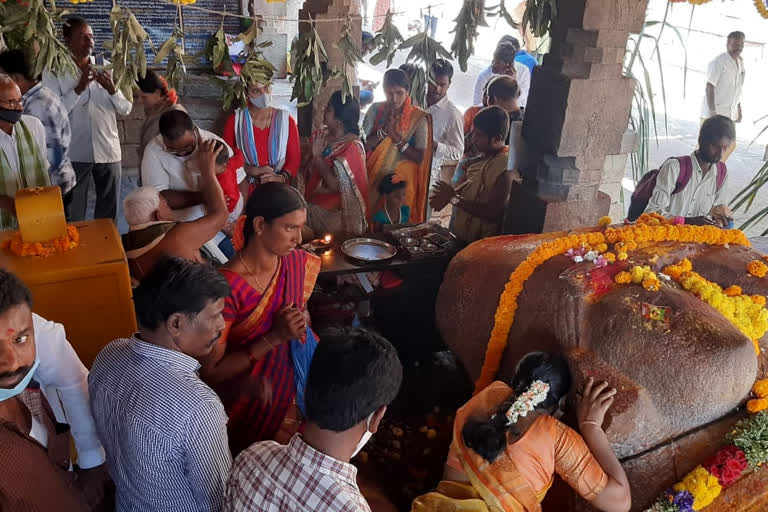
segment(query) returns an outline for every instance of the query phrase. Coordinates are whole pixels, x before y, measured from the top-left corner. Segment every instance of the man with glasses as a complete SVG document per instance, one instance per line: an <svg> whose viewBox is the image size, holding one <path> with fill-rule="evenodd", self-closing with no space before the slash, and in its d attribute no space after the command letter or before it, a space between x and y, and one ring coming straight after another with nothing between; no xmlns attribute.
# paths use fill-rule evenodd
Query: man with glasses
<svg viewBox="0 0 768 512"><path fill-rule="evenodd" d="M21 91L13 79L7 75L0 73L0 229L12 229L17 227L15 208L15 194L18 189L51 185L48 173L49 165L47 159L45 130L40 120L31 116L23 115L23 105Z"/></svg>
<svg viewBox="0 0 768 512"><path fill-rule="evenodd" d="M161 116L159 122L159 135L148 144L142 160L141 173L143 185L155 187L173 211L178 221L192 221L204 216L204 193L201 189L202 181L196 158L191 158L197 151L202 141L215 140L224 144L230 159L225 172L230 174L230 180L244 186L246 176L241 155L235 155L230 147L218 136L208 131L199 129L187 113L180 110L171 110ZM206 246L219 260L227 261L229 245L225 234L221 232ZM239 189L233 191L236 196L235 206L230 216L236 218L242 210L244 201ZM219 254L216 248L223 242L223 254ZM218 176L220 184L225 182L225 176Z"/></svg>

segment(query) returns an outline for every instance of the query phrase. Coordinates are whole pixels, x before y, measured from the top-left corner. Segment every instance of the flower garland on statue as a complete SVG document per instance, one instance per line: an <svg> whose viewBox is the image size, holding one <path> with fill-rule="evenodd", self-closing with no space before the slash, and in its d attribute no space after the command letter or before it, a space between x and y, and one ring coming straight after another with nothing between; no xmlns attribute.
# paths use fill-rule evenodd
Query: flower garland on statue
<svg viewBox="0 0 768 512"><path fill-rule="evenodd" d="M737 244L749 246L750 244L743 232L736 230L722 230L713 226L699 226L681 225L679 218L668 219L656 214L642 214L634 224L616 228L609 227L611 218L603 217L599 222L605 230L578 234L570 234L542 244L514 269L501 295L494 317L494 325L486 348L484 360L480 375L475 383L475 392L482 390L493 381L499 369L516 313L518 297L523 290L525 283L539 266L553 257L571 252L569 256L584 258L593 250L609 248L607 244L613 244L613 252L602 254L606 264L627 259L629 251L636 249L639 243L669 241L688 242L715 245ZM655 286L655 283L649 282L647 286Z"/></svg>
<svg viewBox="0 0 768 512"><path fill-rule="evenodd" d="M46 257L51 255L68 251L77 247L80 241L80 236L77 228L73 225L67 225L66 235L42 242L27 242L23 241L20 232L16 232L9 238L3 241L0 245L0 249L7 249L18 256L35 256Z"/></svg>

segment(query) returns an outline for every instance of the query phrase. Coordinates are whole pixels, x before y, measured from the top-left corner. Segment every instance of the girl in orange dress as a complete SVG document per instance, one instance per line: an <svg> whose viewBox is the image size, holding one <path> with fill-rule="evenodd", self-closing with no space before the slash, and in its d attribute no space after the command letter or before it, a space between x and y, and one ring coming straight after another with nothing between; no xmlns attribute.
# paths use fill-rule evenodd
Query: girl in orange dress
<svg viewBox="0 0 768 512"><path fill-rule="evenodd" d="M444 478L436 491L415 499L412 512L435 512L446 510L473 512L538 512L556 473L594 507L605 512L626 512L631 503L628 481L601 426L616 391L605 383L595 384L591 378L586 384L580 400L578 417L581 435L554 418L570 388L571 378L565 359L557 355L542 353L532 353L525 356L518 365L511 387L498 380L476 395L458 411L454 423L454 438L449 452Z"/></svg>

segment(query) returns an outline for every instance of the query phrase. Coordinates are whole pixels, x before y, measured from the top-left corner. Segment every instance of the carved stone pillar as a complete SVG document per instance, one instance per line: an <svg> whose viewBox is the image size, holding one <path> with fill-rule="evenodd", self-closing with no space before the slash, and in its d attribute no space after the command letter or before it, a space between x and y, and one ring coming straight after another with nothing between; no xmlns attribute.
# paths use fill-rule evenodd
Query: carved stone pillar
<svg viewBox="0 0 768 512"><path fill-rule="evenodd" d="M642 30L648 0L571 0L560 3L559 15L553 26L550 53L545 56L543 65L535 69L522 132L530 148L530 163L524 174L524 185L514 188L510 206L508 228L512 233L544 232L595 224L598 218L609 213L613 199L600 188L604 179L611 183L610 192L618 194L625 155L631 151L633 138L625 135L633 96L633 82L623 75L622 69L625 50L629 34ZM615 201L614 212L618 219L623 213Z"/></svg>

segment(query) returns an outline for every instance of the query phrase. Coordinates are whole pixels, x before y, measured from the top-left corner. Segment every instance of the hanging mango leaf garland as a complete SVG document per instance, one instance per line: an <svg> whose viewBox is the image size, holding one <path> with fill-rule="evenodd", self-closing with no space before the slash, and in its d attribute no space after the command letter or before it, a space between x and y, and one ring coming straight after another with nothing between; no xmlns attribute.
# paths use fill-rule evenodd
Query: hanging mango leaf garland
<svg viewBox="0 0 768 512"><path fill-rule="evenodd" d="M327 66L328 60L327 53L317 32L314 23L311 23L309 30L299 35L298 39L293 43L291 51L293 66L290 79L293 83L291 100L297 99L299 108L309 105L315 96L324 85L327 78L323 68Z"/></svg>
<svg viewBox="0 0 768 512"><path fill-rule="evenodd" d="M346 102L347 96L354 97L352 74L361 58L360 46L353 41L352 34L352 18L347 14L342 32L342 38L336 43L337 47L341 50L344 56L344 63L342 68L338 74L342 81L342 102Z"/></svg>
<svg viewBox="0 0 768 512"><path fill-rule="evenodd" d="M526 7L523 15L522 24L523 27L530 27L531 32L537 37L543 37L549 34L552 24L557 17L558 9L557 4L558 0L527 0Z"/></svg>
<svg viewBox="0 0 768 512"><path fill-rule="evenodd" d="M459 64L462 72L466 72L468 58L474 54L474 43L478 35L478 26L488 26L485 20L484 4L486 0L465 0L461 10L455 21L456 25L452 31L455 35L451 48L453 55L459 60Z"/></svg>
<svg viewBox="0 0 768 512"><path fill-rule="evenodd" d="M520 27L520 23L515 22L511 14L507 8L506 9L505 0L500 0L500 3L498 5L486 8L486 13L488 17L498 17L502 18L513 28L517 29Z"/></svg>
<svg viewBox="0 0 768 512"><path fill-rule="evenodd" d="M433 62L439 58L451 60L451 55L440 43L429 37L426 30L423 32L415 35L402 43L398 49L411 49L405 61L416 65L416 72L412 78L410 95L412 100L416 105L421 106L425 105L425 99L427 90L428 76L428 72Z"/></svg>
<svg viewBox="0 0 768 512"><path fill-rule="evenodd" d="M171 35L163 44L157 52L153 60L153 65L159 67L167 57L165 76L169 86L177 90L180 88L182 77L186 75L186 67L184 59L187 57L183 51L183 47L180 41L183 39L184 35L179 26L175 25Z"/></svg>
<svg viewBox="0 0 768 512"><path fill-rule="evenodd" d="M33 72L36 77L43 71L48 71L57 75L76 74L76 67L68 49L57 36L55 24L63 22L64 17L69 15L70 11L57 9L54 0L50 0L50 7L46 8L43 0L30 0L26 2L6 2L1 5L0 17L4 39L9 48L23 50L33 65Z"/></svg>
<svg viewBox="0 0 768 512"><path fill-rule="evenodd" d="M110 24L113 34L113 39L105 42L104 46L111 51L111 63L112 77L116 90L120 91L127 100L132 100L137 78L145 76L147 65L145 49L145 42L149 36L129 9L120 7L116 5L110 13Z"/></svg>
<svg viewBox="0 0 768 512"><path fill-rule="evenodd" d="M374 44L378 51L370 57L369 62L374 66L379 64L385 60L387 61L387 67L391 66L398 47L403 41L403 37L393 22L393 14L390 10L386 16L385 21L381 29L376 34L374 38Z"/></svg>
<svg viewBox="0 0 768 512"><path fill-rule="evenodd" d="M244 108L247 104L247 90L249 85L257 82L263 84L268 85L272 83L272 79L275 69L273 65L267 60L263 56L262 48L269 46L272 42L265 42L256 46L253 50L249 52L239 74L236 78L228 80L216 79L222 86L222 93L223 110L228 111L232 108Z"/></svg>

